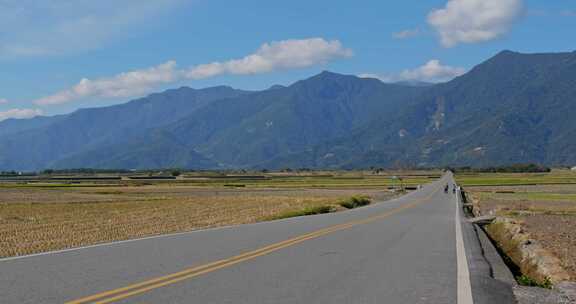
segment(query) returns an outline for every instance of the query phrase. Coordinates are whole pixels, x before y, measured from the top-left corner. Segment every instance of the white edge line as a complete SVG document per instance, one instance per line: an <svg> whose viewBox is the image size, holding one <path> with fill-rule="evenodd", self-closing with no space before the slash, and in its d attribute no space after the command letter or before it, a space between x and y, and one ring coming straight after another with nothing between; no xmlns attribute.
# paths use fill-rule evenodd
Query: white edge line
<svg viewBox="0 0 576 304"><path fill-rule="evenodd" d="M456 236L457 262L457 304L472 304L474 303L472 294L472 290L470 280L470 274L466 254L463 237L462 230L462 225L460 213L460 191L457 192L458 196L456 200L456 216L455 214Z"/></svg>

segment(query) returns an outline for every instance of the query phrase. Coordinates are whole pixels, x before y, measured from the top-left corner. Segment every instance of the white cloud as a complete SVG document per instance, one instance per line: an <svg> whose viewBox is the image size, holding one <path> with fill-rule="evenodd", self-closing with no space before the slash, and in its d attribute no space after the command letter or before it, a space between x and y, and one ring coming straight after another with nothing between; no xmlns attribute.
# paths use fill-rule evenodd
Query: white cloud
<svg viewBox="0 0 576 304"><path fill-rule="evenodd" d="M5 104L9 102L8 100L4 98L0 98L0 104Z"/></svg>
<svg viewBox="0 0 576 304"><path fill-rule="evenodd" d="M410 70L406 70L400 73L400 78L406 80L416 80L434 82L441 82L445 81L450 80L465 73L467 70L461 67L456 67L444 65L443 66L439 60L431 60L422 66L415 69Z"/></svg>
<svg viewBox="0 0 576 304"><path fill-rule="evenodd" d="M152 89L159 84L174 82L178 78L176 69L176 61L169 61L165 63L151 68L122 73L112 77L99 79L95 80L83 79L77 84L69 89L61 91L55 94L37 99L34 103L40 105L49 105L65 103L79 99L94 97L112 98L133 96L145 93Z"/></svg>
<svg viewBox="0 0 576 304"><path fill-rule="evenodd" d="M76 100L95 97L102 98L108 98L129 97L143 94L153 90L156 86L186 79L202 79L227 74L239 75L264 73L282 69L304 68L319 64L323 64L335 59L352 56L352 51L343 47L338 40L329 41L319 38L299 40L287 40L263 44L255 53L240 59L198 65L182 70L176 69L176 61L170 61L155 67L120 74L115 76L93 80L83 79L73 87L35 100L34 103L40 105L49 105L66 103Z"/></svg>
<svg viewBox="0 0 576 304"><path fill-rule="evenodd" d="M434 59L421 66L414 69L408 69L395 74L387 74L383 75L375 74L362 74L358 77L367 78L374 78L379 79L385 82L414 81L418 81L436 83L449 81L458 76L463 75L466 71L466 69L461 67L455 67L441 64L439 60Z"/></svg>
<svg viewBox="0 0 576 304"><path fill-rule="evenodd" d="M420 35L420 30L418 29L406 29L408 30L403 30L392 34L393 38L399 39L403 39L412 38Z"/></svg>
<svg viewBox="0 0 576 304"><path fill-rule="evenodd" d="M576 17L576 10L565 10L561 12L562 17L563 16L570 17Z"/></svg>
<svg viewBox="0 0 576 304"><path fill-rule="evenodd" d="M2 112L0 112L0 121L2 121L11 118L18 119L31 118L37 116L43 115L43 111L40 109L12 109Z"/></svg>
<svg viewBox="0 0 576 304"><path fill-rule="evenodd" d="M386 76L373 73L364 73L356 75L361 78L372 78L381 80L385 82L390 82L390 79Z"/></svg>
<svg viewBox="0 0 576 304"><path fill-rule="evenodd" d="M149 19L155 17L176 7L186 0L150 0L144 1L122 0L76 0L72 1L52 0L0 0L0 34L2 38L0 42L0 57L34 56L67 53L96 48L116 37L126 34L127 30L136 25L141 26Z"/></svg>
<svg viewBox="0 0 576 304"><path fill-rule="evenodd" d="M185 77L192 79L201 79L223 74L234 74L238 75L263 73L281 69L301 68L308 67L319 64L324 64L336 58L348 57L352 56L352 51L344 48L340 42L336 40L330 41L320 38L311 38L313 39L295 40L287 40L263 44L255 53L239 59L230 60L225 62L216 62L208 64L199 65L191 68L185 73Z"/></svg>
<svg viewBox="0 0 576 304"><path fill-rule="evenodd" d="M449 0L445 8L432 11L428 16L428 23L435 28L439 35L443 46L448 47L452 47L461 43L475 43L489 41L500 37L507 33L516 19L520 17L523 7L523 0Z"/></svg>

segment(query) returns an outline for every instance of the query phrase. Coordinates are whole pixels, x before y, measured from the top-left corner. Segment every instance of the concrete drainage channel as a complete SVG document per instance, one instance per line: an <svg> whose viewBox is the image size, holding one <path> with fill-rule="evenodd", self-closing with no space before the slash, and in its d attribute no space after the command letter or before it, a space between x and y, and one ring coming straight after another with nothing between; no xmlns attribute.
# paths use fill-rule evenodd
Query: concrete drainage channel
<svg viewBox="0 0 576 304"><path fill-rule="evenodd" d="M490 277L511 287L518 304L576 304L576 282L570 282L563 280L569 278L558 265L553 257L542 254L544 251L533 241L523 236L519 227L507 219L490 216L480 216L475 205L468 201L466 194L462 190L461 197L464 208L464 212L477 236L483 257L489 266ZM518 281L544 286L548 288L521 285Z"/></svg>

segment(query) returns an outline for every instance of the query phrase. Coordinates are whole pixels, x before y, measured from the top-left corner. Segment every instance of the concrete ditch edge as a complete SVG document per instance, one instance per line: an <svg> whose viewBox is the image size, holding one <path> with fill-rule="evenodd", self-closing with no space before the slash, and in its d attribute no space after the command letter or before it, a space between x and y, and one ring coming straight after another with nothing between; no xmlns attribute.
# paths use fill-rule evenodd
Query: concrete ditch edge
<svg viewBox="0 0 576 304"><path fill-rule="evenodd" d="M519 285L514 277L514 275L504 260L494 243L499 244L498 240L494 240L490 232L485 230L484 227L479 224L470 223L474 228L478 239L482 254L490 268L490 276L494 279L512 286L513 293L516 300L514 303L523 304L576 304L576 282L562 281L563 276L558 277L553 289L548 289L537 287L529 287ZM469 203L466 193L462 190L460 199L463 202L464 208L471 216L481 216L479 209L476 203ZM500 248L503 254L507 254L504 249ZM517 263L510 257L505 257L511 259L513 263ZM501 220L501 218L497 218L494 220ZM513 235L508 238L511 240Z"/></svg>
<svg viewBox="0 0 576 304"><path fill-rule="evenodd" d="M506 304L517 303L513 290L513 284L504 280L495 278L493 275L507 269L507 266L503 269L499 266L495 267L498 261L486 256L487 252L491 257L496 249L492 247L484 248L482 238L478 231L478 226L463 219L462 224L463 234L470 272L470 280L472 285L474 304ZM465 203L465 197L463 192L460 192L458 198L459 207L462 219L466 218L464 207Z"/></svg>

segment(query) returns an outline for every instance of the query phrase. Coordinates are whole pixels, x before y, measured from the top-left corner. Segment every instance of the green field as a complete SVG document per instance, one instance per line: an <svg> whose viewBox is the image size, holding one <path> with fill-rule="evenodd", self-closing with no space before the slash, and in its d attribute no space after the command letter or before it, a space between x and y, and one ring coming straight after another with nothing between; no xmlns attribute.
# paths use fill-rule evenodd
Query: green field
<svg viewBox="0 0 576 304"><path fill-rule="evenodd" d="M456 174L456 181L463 186L509 186L532 185L543 185L566 184L576 184L576 173L569 170L554 170L549 173L470 173Z"/></svg>
<svg viewBox="0 0 576 304"><path fill-rule="evenodd" d="M283 173L275 173L256 175L242 174L186 174L176 179L160 180L134 180L127 178L122 180L106 181L75 180L75 176L65 181L62 176L52 180L50 178L13 180L9 182L0 180L0 187L19 188L59 188L96 187L126 185L132 186L157 184L172 185L183 185L196 187L219 188L324 188L332 189L349 188L364 188L397 187L401 186L412 187L428 183L441 175L441 171L389 172L385 174L374 174L362 171L351 171L349 172L335 172L311 174Z"/></svg>

